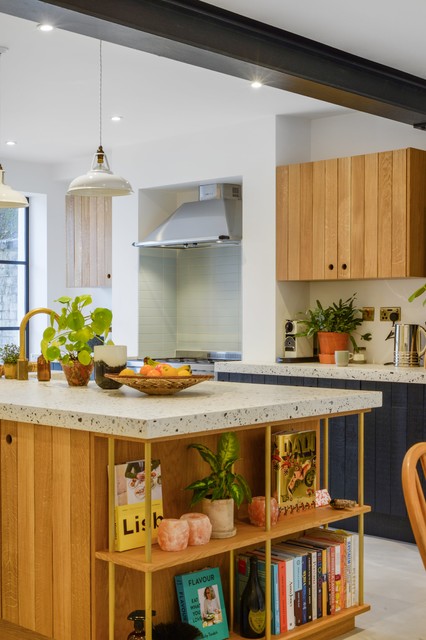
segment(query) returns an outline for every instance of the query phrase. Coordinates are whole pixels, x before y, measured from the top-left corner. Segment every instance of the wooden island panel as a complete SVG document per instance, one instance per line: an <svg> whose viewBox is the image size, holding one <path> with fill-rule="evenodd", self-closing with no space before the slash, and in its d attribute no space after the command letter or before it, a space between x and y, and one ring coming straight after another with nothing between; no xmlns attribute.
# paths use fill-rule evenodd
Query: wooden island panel
<svg viewBox="0 0 426 640"><path fill-rule="evenodd" d="M1 506L2 512L1 529L2 551L1 588L2 619L55 640L69 640L76 637L82 640L90 640L90 564L91 560L90 539L90 437L88 433L17 422L1 421L1 483L2 491Z"/></svg>

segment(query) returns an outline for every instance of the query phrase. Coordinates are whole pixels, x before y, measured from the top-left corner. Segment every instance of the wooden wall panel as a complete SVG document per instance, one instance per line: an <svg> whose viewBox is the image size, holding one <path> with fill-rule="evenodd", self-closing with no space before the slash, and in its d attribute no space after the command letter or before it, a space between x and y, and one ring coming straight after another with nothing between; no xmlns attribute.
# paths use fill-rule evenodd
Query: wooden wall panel
<svg viewBox="0 0 426 640"><path fill-rule="evenodd" d="M300 200L300 190L301 186L300 169L300 165L290 165L288 176L288 221L288 280L300 280L300 261L301 257L300 248L300 237L301 233L300 222L301 213Z"/></svg>
<svg viewBox="0 0 426 640"><path fill-rule="evenodd" d="M276 178L276 276L279 281L288 279L288 173L289 171L288 166L277 167Z"/></svg>
<svg viewBox="0 0 426 640"><path fill-rule="evenodd" d="M347 279L351 277L351 257L350 253L351 247L350 237L351 231L351 158L339 158L338 161L338 270L338 279Z"/></svg>
<svg viewBox="0 0 426 640"><path fill-rule="evenodd" d="M299 272L301 280L309 280L313 279L313 263L312 263L313 249L313 163L305 163L300 166L300 243Z"/></svg>
<svg viewBox="0 0 426 640"><path fill-rule="evenodd" d="M407 154L405 148L392 152L392 238L391 249L392 253L391 270L391 277L405 277L407 274L407 264L406 262L407 250Z"/></svg>
<svg viewBox="0 0 426 640"><path fill-rule="evenodd" d="M325 187L325 259L325 278L331 280L337 279L338 275L338 239L337 230L338 208L338 178L337 159L326 160Z"/></svg>
<svg viewBox="0 0 426 640"><path fill-rule="evenodd" d="M92 197L66 196L66 235L67 287L111 286L112 236L112 197Z"/></svg>
<svg viewBox="0 0 426 640"><path fill-rule="evenodd" d="M408 264L408 275L413 276L424 276L426 272L426 157L426 151L409 148L407 151L407 173L409 182L407 188L407 205L410 211L407 236L408 250L407 262Z"/></svg>
<svg viewBox="0 0 426 640"><path fill-rule="evenodd" d="M361 155L353 157L351 163L351 210L350 233L350 277L353 279L359 279L364 277L365 256L365 237L366 233L365 212L365 157Z"/></svg>
<svg viewBox="0 0 426 640"><path fill-rule="evenodd" d="M391 220L392 204L392 152L383 152L378 155L378 278L387 278L391 277L392 219Z"/></svg>
<svg viewBox="0 0 426 640"><path fill-rule="evenodd" d="M1 513L2 545L1 549L2 597L2 618L12 623L19 624L19 608L18 599L19 591L18 568L18 527L17 490L18 467L17 444L17 422L1 421Z"/></svg>
<svg viewBox="0 0 426 640"><path fill-rule="evenodd" d="M34 453L36 464L36 471L34 479L35 520L36 524L34 535L35 559L34 572L37 577L35 587L35 628L43 635L50 637L53 631L53 611L52 607L53 593L52 528L53 517L51 496L52 488L52 428L39 425L35 428Z"/></svg>
<svg viewBox="0 0 426 640"><path fill-rule="evenodd" d="M378 154L369 154L365 156L365 225L364 248L364 278L377 278L378 272L378 169Z"/></svg>
<svg viewBox="0 0 426 640"><path fill-rule="evenodd" d="M313 163L313 194L312 198L313 202L313 211L312 234L313 238L312 257L313 280L322 280L325 276L325 205L326 198L325 187L325 179L326 165L325 161L318 161Z"/></svg>

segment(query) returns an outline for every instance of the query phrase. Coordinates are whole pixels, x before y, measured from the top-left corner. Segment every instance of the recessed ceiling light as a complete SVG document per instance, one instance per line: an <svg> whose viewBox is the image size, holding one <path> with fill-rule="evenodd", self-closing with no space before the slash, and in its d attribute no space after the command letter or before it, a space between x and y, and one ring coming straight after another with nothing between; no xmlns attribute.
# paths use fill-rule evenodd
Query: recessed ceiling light
<svg viewBox="0 0 426 640"><path fill-rule="evenodd" d="M259 81L254 81L251 83L251 87L257 89L263 86L261 82Z"/></svg>
<svg viewBox="0 0 426 640"><path fill-rule="evenodd" d="M45 32L49 32L53 30L54 28L52 25L48 24L38 24L37 27L38 30Z"/></svg>
<svg viewBox="0 0 426 640"><path fill-rule="evenodd" d="M120 121L123 119L123 116L117 115L113 115L111 118L111 120L115 122Z"/></svg>
<svg viewBox="0 0 426 640"><path fill-rule="evenodd" d="M10 140L6 142L6 145L10 146L14 146L16 145L16 141Z"/></svg>

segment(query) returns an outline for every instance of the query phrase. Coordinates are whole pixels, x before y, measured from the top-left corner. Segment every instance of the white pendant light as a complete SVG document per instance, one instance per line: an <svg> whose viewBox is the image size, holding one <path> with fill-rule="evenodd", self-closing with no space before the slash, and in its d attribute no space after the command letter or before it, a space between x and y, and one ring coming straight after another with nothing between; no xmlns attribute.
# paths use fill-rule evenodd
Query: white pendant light
<svg viewBox="0 0 426 640"><path fill-rule="evenodd" d="M28 201L24 195L14 190L9 186L4 183L4 171L2 166L0 163L0 209L7 208L22 208L28 206ZM2 54L6 53L8 49L7 47L0 46L0 59Z"/></svg>
<svg viewBox="0 0 426 640"><path fill-rule="evenodd" d="M107 157L102 146L102 41L100 41L100 61L99 66L100 70L99 97L100 144L93 158L91 169L88 173L74 179L69 186L67 194L81 196L122 196L131 194L133 191L129 182L125 179L114 174L110 169Z"/></svg>
<svg viewBox="0 0 426 640"><path fill-rule="evenodd" d="M4 183L4 171L0 163L0 208L19 208L28 207L28 201L24 195L14 190L9 186Z"/></svg>

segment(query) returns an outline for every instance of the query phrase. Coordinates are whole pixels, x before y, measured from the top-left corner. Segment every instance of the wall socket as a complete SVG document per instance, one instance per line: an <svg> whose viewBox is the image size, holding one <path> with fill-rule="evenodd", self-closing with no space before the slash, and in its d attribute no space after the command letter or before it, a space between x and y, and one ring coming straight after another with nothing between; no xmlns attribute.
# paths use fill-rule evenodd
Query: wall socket
<svg viewBox="0 0 426 640"><path fill-rule="evenodd" d="M396 322L401 320L401 307L380 307L380 321L387 321Z"/></svg>
<svg viewBox="0 0 426 640"><path fill-rule="evenodd" d="M375 313L375 308L373 307L363 307L359 310L362 312L362 320L365 321L374 321Z"/></svg>

